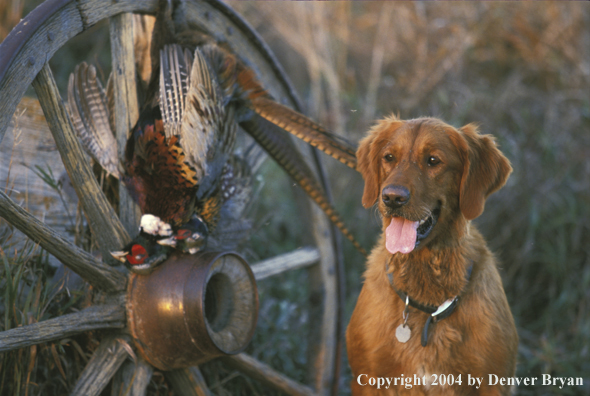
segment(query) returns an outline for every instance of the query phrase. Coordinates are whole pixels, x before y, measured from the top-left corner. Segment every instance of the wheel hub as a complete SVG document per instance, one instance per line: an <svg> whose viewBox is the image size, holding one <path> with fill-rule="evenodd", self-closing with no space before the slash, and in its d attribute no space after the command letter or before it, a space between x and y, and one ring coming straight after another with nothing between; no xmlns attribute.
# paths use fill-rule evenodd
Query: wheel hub
<svg viewBox="0 0 590 396"><path fill-rule="evenodd" d="M236 354L245 348L253 336L258 314L258 297L255 279L246 261L234 253L223 253L210 252L193 255L173 255L149 275L132 274L129 281L127 296L127 314L128 326L140 354L154 366L162 370L168 370L198 365L218 356Z"/></svg>

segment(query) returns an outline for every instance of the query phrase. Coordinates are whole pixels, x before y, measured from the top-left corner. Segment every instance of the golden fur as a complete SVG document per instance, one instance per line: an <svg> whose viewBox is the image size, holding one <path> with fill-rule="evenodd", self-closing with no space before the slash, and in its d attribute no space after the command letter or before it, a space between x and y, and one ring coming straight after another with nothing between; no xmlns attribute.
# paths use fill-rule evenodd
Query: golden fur
<svg viewBox="0 0 590 396"><path fill-rule="evenodd" d="M515 371L518 337L494 258L481 235L470 222L483 212L486 197L504 185L511 171L510 163L497 148L491 135L479 135L475 126L471 125L456 129L435 118L423 118L407 121L389 117L377 123L361 142L357 152L358 168L365 180L363 206L370 207L377 203L383 220L383 234L368 258L364 284L346 333L349 361L353 374L351 385L353 395L391 394L416 395L510 395L510 389L505 386L487 386L489 373L502 377L512 377ZM440 214L431 232L408 255L399 252L392 255L385 247L385 231L394 215L416 222L438 208ZM410 307L408 322L412 335L406 344L396 340L395 330L403 321L404 303L392 288L386 270L386 264L393 277L395 286L420 303L438 306L451 297L460 296L456 309L448 318L431 324L427 347L422 347L420 337L428 314ZM400 386L377 390L375 386L360 386L356 381L360 374L367 374L361 382L370 377L426 376L427 382L433 379L432 374L462 376L463 385L446 386L422 385L410 389ZM406 205L393 209L384 204L382 194L384 187L400 184L409 190L411 198ZM467 376L484 377L480 389L467 385ZM469 263L473 263L471 278L466 280Z"/></svg>

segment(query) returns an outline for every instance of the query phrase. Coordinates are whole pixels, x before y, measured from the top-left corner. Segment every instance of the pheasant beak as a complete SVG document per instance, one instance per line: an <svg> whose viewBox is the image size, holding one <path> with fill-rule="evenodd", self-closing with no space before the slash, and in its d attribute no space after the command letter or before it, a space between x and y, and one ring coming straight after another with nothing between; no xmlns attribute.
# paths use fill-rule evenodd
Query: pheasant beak
<svg viewBox="0 0 590 396"><path fill-rule="evenodd" d="M177 242L175 237L169 237L171 238L162 239L157 241L157 243L161 245L166 246L176 247Z"/></svg>
<svg viewBox="0 0 590 396"><path fill-rule="evenodd" d="M129 253L130 252L122 251L114 251L116 252L111 252L109 253L113 256L112 257L119 261L124 263L126 261L126 257Z"/></svg>

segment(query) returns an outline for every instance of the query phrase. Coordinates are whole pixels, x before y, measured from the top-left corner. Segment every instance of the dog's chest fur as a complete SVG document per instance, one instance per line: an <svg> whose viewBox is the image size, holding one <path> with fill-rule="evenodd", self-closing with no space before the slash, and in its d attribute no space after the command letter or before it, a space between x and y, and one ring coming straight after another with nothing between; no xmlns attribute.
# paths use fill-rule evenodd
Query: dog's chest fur
<svg viewBox="0 0 590 396"><path fill-rule="evenodd" d="M429 326L427 347L421 346L421 336L429 314L412 307L409 308L407 324L411 330L411 337L405 344L398 341L395 335L397 327L404 323L403 314L405 304L393 289L385 270L385 261L380 269L377 264L366 270L367 281L388 291L370 297L375 307L374 312L381 312L372 325L373 330L382 334L376 334L376 338L383 342L374 346L372 352L380 362L389 361L385 374L389 376L423 373L422 376L431 373L439 373L449 368L438 358L446 354L438 351L454 349L456 354L461 352L459 347L463 341L459 328L461 320L460 304L455 312L447 318ZM437 306L448 299L460 294L466 288L465 269L452 269L462 274L459 276L444 276L443 274L449 271L448 263L442 263L426 269L420 260L399 262L394 260L391 264L394 276L394 285L421 303ZM376 253L381 257L388 256L387 251L383 250ZM400 361L405 363L396 370L390 369L398 366ZM450 281L456 278L460 281Z"/></svg>

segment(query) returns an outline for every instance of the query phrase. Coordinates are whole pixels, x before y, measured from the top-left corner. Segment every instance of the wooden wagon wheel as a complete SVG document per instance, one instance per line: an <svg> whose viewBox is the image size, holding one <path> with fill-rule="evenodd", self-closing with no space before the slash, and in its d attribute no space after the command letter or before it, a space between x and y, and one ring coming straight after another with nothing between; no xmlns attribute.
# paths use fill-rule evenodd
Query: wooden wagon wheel
<svg viewBox="0 0 590 396"><path fill-rule="evenodd" d="M69 39L106 18L110 18L111 40L115 86L117 135L124 138L137 117L137 105L132 99L134 78L133 43L131 28L131 13L154 14L157 6L157 0L120 0L113 2L98 0L48 0L22 20L0 47L0 142L26 88L31 84L36 91L65 166L76 190L104 258L115 247L123 246L130 238L124 223L133 225L133 210L122 210L122 222L108 203L86 163L47 62ZM128 276L73 245L17 205L4 193L0 191L0 215L82 277L98 291L97 304L78 312L0 333L0 352L7 351L65 338L75 334L98 329L110 329L79 378L71 394L98 395L113 378L123 394L144 395L153 369L146 361L123 365L128 356L127 350L120 341L129 339L125 302ZM320 306L317 333L310 337L309 344L312 351L308 365L314 374L307 385L301 384L243 353L225 357L224 361L248 375L288 394L327 394L336 391L339 370L340 298L341 284L339 256L331 224L320 209L311 204L311 225L316 247L279 256L254 265L252 269L258 280L290 269L306 267L310 273L311 284L310 299ZM215 0L186 2L187 19L230 47L246 65L252 68L263 85L278 101L299 110L300 106L293 89L269 49L249 26L227 6ZM204 395L210 394L196 366L167 372L167 377L180 394ZM321 181L325 180L314 150L301 142L294 141L299 151L305 156Z"/></svg>

